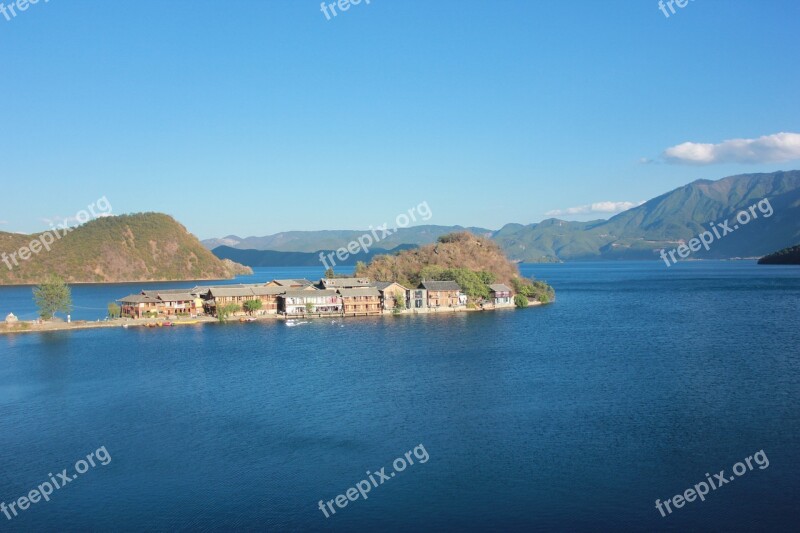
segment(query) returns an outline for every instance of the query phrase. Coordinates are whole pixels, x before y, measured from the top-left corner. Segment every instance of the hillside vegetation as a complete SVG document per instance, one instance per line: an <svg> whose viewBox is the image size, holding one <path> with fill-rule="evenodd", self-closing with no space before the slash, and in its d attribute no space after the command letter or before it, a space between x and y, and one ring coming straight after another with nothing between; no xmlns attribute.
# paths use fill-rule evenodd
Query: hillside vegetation
<svg viewBox="0 0 800 533"><path fill-rule="evenodd" d="M85 282L170 281L180 280L231 279L236 272L243 272L240 265L227 265L202 246L196 237L170 216L156 212L100 218L89 222L74 229L53 242L50 251L44 249L32 254L28 260L17 259L18 265L9 260L12 270L4 262L0 263L0 284L36 284L54 274L71 283ZM39 239L40 234L26 235L0 232L0 249L7 257L25 247L30 248L32 241Z"/></svg>
<svg viewBox="0 0 800 533"><path fill-rule="evenodd" d="M553 289L543 282L534 282L521 277L517 266L506 258L500 247L494 242L484 237L480 237L468 232L460 232L440 236L437 243L409 250L402 251L394 255L383 255L375 257L369 265L361 264L356 268L356 276L363 276L382 281L395 281L407 287L417 287L422 280L449 280L456 281L471 299L475 300L488 297L488 289L486 285L492 283L505 283L516 291L538 299L544 302L551 301L554 296Z"/></svg>

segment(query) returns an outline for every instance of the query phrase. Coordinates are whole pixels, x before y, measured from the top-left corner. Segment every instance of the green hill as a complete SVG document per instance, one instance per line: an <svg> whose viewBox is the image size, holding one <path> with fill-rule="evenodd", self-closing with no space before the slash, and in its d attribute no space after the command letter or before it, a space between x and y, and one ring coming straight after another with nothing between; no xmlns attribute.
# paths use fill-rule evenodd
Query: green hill
<svg viewBox="0 0 800 533"><path fill-rule="evenodd" d="M777 265L800 265L800 245L789 247L763 257L759 259L758 264Z"/></svg>
<svg viewBox="0 0 800 533"><path fill-rule="evenodd" d="M26 235L0 232L0 251L6 254L0 265L0 284L38 284L50 274L58 274L68 282L107 282L199 280L210 279L231 279L240 265L226 264L203 247L194 235L170 216L156 213L144 213L101 218L87 222L53 242L49 251L43 248L26 260L20 260L18 251L24 247L31 248L32 241L40 239L40 234ZM17 266L10 256L17 252Z"/></svg>
<svg viewBox="0 0 800 533"><path fill-rule="evenodd" d="M516 291L545 303L553 301L555 294L553 288L544 282L522 279L517 265L508 260L498 245L489 239L465 231L439 236L437 243L403 251L390 255L380 255L373 258L369 265L358 265L355 275L382 281L395 281L407 287L416 287L422 280L441 281L456 281L472 301L489 297L488 283L505 283Z"/></svg>

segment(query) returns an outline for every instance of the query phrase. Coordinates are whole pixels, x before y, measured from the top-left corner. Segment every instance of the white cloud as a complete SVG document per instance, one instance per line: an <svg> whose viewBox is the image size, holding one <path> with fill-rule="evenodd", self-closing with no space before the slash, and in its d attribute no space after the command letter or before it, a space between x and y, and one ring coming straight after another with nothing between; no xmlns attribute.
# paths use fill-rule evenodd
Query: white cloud
<svg viewBox="0 0 800 533"><path fill-rule="evenodd" d="M643 201L638 203L625 201L618 202L604 201L580 206L563 209L552 210L545 213L546 216L582 215L589 214L616 214L638 206L644 203Z"/></svg>
<svg viewBox="0 0 800 533"><path fill-rule="evenodd" d="M5 225L9 224L9 222L5 220L0 220L0 225Z"/></svg>
<svg viewBox="0 0 800 533"><path fill-rule="evenodd" d="M748 164L781 162L800 159L800 134L782 132L776 134L764 136L757 139L734 139L715 144L686 142L666 149L663 153L664 158L668 163L699 165L730 163L741 163Z"/></svg>

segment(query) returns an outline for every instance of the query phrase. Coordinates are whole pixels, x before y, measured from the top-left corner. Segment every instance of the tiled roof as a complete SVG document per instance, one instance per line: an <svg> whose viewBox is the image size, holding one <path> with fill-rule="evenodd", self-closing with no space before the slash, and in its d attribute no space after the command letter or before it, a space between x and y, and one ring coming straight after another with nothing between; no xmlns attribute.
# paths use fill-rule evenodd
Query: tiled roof
<svg viewBox="0 0 800 533"><path fill-rule="evenodd" d="M139 294L131 295L120 299L118 301L125 303L158 303L158 300L155 298L150 296Z"/></svg>
<svg viewBox="0 0 800 533"><path fill-rule="evenodd" d="M267 296L283 294L288 289L285 287L267 287L261 286L259 287L254 287L250 289L255 296Z"/></svg>
<svg viewBox="0 0 800 533"><path fill-rule="evenodd" d="M395 284L402 288L406 290L408 290L407 288L400 284L396 282L377 281L379 282L375 282L375 285L378 290L381 291L385 290L388 287Z"/></svg>
<svg viewBox="0 0 800 533"><path fill-rule="evenodd" d="M460 291L460 286L456 282L452 281L422 281L420 285L427 290L438 291Z"/></svg>
<svg viewBox="0 0 800 533"><path fill-rule="evenodd" d="M297 289L293 290L285 290L285 296L291 298L310 298L325 297L336 296L337 294L336 290L322 290L312 291Z"/></svg>
<svg viewBox="0 0 800 533"><path fill-rule="evenodd" d="M211 287L209 291L210 296L215 297L244 297L253 296L252 290L248 288L239 288L235 287L231 288L223 286L221 287Z"/></svg>
<svg viewBox="0 0 800 533"><path fill-rule="evenodd" d="M163 294L163 293L159 295L160 300L165 302L188 301L193 301L194 297L188 293L178 294Z"/></svg>
<svg viewBox="0 0 800 533"><path fill-rule="evenodd" d="M338 289L339 294L343 297L372 296L379 298L380 294L377 288L372 287L370 288L358 288Z"/></svg>
<svg viewBox="0 0 800 533"><path fill-rule="evenodd" d="M504 284L492 284L488 285L491 291L496 292L512 292L512 291L509 287Z"/></svg>
<svg viewBox="0 0 800 533"><path fill-rule="evenodd" d="M373 287L376 285L368 278L323 278L320 283L327 288L344 288L367 287Z"/></svg>

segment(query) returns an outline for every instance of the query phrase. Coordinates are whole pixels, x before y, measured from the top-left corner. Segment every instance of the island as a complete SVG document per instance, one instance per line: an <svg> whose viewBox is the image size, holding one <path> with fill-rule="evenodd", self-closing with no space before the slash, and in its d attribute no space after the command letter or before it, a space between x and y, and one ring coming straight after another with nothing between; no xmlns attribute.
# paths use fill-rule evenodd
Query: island
<svg viewBox="0 0 800 533"><path fill-rule="evenodd" d="M786 248L763 257L758 260L758 264L767 265L800 265L800 245Z"/></svg>

